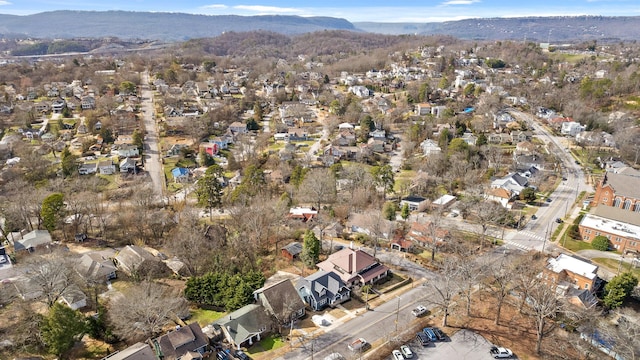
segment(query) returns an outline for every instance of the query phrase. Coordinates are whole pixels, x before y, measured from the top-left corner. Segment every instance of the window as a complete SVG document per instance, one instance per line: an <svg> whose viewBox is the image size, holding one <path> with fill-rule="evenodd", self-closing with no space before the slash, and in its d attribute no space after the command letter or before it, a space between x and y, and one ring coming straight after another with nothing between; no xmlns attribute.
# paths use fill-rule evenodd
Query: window
<svg viewBox="0 0 640 360"><path fill-rule="evenodd" d="M636 202L634 206L634 211L636 212L640 212L640 202Z"/></svg>
<svg viewBox="0 0 640 360"><path fill-rule="evenodd" d="M596 232L595 235L596 236L600 236L600 232Z"/></svg>
<svg viewBox="0 0 640 360"><path fill-rule="evenodd" d="M584 289L589 289L589 284L587 283L584 284Z"/></svg>
<svg viewBox="0 0 640 360"><path fill-rule="evenodd" d="M625 200L623 207L624 210L629 210L631 206L631 201L627 199L628 200Z"/></svg>
<svg viewBox="0 0 640 360"><path fill-rule="evenodd" d="M604 199L603 197L602 203L605 204L606 204L608 200L609 199L605 197Z"/></svg>
<svg viewBox="0 0 640 360"><path fill-rule="evenodd" d="M620 207L621 201L621 199L620 198L616 198L613 203L613 207Z"/></svg>
<svg viewBox="0 0 640 360"><path fill-rule="evenodd" d="M621 238L620 237L616 237L616 242L621 242Z"/></svg>

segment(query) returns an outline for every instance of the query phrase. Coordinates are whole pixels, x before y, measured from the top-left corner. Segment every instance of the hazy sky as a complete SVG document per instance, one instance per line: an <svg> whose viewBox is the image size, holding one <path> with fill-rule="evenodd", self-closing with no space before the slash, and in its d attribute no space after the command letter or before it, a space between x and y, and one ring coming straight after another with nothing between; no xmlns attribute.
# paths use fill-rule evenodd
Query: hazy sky
<svg viewBox="0 0 640 360"><path fill-rule="evenodd" d="M361 1L345 0L267 1L162 0L0 0L0 13L22 15L55 10L94 10L98 11L113 10L171 12L177 12L212 15L265 15L270 14L312 16L327 16L343 18L353 22L365 21L386 22L434 22L483 17L507 17L567 15L640 16L640 0L425 0L375 0Z"/></svg>

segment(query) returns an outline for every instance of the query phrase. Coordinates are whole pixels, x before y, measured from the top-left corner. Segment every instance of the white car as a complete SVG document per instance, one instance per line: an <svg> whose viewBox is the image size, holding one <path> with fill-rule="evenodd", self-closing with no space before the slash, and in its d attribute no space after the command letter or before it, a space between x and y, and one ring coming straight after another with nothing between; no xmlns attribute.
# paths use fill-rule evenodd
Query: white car
<svg viewBox="0 0 640 360"><path fill-rule="evenodd" d="M402 354L399 350L393 350L392 355L394 360L404 360L404 356Z"/></svg>
<svg viewBox="0 0 640 360"><path fill-rule="evenodd" d="M418 317L426 313L427 311L426 307L422 306L424 305L420 305L413 309L412 311L412 315Z"/></svg>
<svg viewBox="0 0 640 360"><path fill-rule="evenodd" d="M503 347L492 346L490 350L490 354L496 359L505 358L510 358L514 355L513 354L511 350Z"/></svg>
<svg viewBox="0 0 640 360"><path fill-rule="evenodd" d="M339 353L331 353L331 354L324 358L324 360L345 360L345 358Z"/></svg>
<svg viewBox="0 0 640 360"><path fill-rule="evenodd" d="M406 345L402 345L400 348L400 350L405 359L412 359L414 355L414 354L410 348L410 347Z"/></svg>

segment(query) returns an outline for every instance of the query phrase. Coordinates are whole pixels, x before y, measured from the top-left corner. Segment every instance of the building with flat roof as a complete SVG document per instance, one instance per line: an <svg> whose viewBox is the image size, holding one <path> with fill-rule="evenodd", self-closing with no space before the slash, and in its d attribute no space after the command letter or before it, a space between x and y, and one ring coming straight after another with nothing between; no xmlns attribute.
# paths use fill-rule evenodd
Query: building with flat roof
<svg viewBox="0 0 640 360"><path fill-rule="evenodd" d="M592 213L585 215L579 225L579 230L582 240L590 242L597 236L603 236L607 237L614 248L625 253L633 253L640 254L640 214L621 208L601 205L595 208Z"/></svg>

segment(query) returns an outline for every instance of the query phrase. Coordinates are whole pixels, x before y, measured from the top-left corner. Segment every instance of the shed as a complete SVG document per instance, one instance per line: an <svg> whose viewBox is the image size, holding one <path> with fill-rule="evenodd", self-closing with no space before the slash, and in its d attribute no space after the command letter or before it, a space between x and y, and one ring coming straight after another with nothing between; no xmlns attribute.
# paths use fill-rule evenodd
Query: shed
<svg viewBox="0 0 640 360"><path fill-rule="evenodd" d="M300 255L302 251L302 247L301 243L297 242L292 242L281 249L283 257L284 257L292 261L295 259L299 258Z"/></svg>

